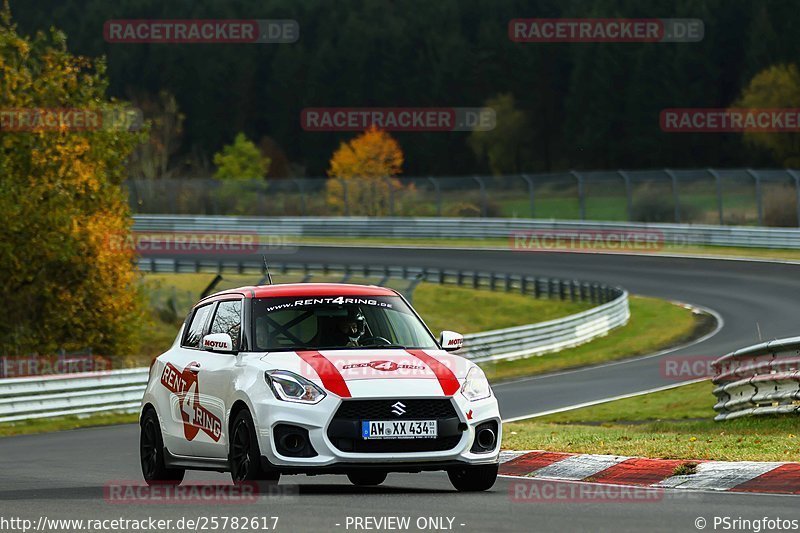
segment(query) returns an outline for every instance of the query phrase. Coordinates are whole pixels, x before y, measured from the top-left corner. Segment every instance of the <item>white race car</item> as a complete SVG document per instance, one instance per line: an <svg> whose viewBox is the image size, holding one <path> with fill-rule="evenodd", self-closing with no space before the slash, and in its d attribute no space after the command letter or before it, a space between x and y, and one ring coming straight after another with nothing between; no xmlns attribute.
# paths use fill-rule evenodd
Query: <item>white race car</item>
<svg viewBox="0 0 800 533"><path fill-rule="evenodd" d="M221 292L201 300L191 311L171 348L153 361L140 413L140 449L142 472L147 483L180 483L186 469L230 471L234 482L257 480L277 481L281 474L346 474L355 485L376 485L385 481L387 473L445 470L456 490L475 491L490 489L496 480L502 427L497 402L482 369L465 358L449 353L462 347L463 337L445 330L437 341L405 299L392 289L374 286L305 283L246 287Z"/></svg>

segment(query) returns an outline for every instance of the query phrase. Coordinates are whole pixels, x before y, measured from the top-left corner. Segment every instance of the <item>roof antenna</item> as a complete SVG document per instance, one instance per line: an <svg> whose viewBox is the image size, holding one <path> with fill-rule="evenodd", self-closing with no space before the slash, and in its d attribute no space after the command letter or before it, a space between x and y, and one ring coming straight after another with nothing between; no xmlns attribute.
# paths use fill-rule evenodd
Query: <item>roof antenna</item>
<svg viewBox="0 0 800 533"><path fill-rule="evenodd" d="M273 285L274 284L268 264L266 256L267 255L263 255L263 260L266 273L266 281L267 279L269 285Z"/></svg>
<svg viewBox="0 0 800 533"><path fill-rule="evenodd" d="M763 342L762 334L760 328L760 326L758 322L756 322L757 330L759 341L759 342Z"/></svg>

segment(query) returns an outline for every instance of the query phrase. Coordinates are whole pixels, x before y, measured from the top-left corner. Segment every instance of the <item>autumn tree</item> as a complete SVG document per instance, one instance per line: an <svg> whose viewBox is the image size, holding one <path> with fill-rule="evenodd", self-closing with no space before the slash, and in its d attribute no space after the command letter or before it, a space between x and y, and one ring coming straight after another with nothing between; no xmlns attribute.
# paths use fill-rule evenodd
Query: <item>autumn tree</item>
<svg viewBox="0 0 800 533"><path fill-rule="evenodd" d="M485 107L494 110L496 119L496 126L489 130L473 130L468 139L468 143L478 159L488 159L488 165L494 175L517 173L521 171L521 146L530 132L529 123L525 112L516 108L514 96L508 92L489 99L485 102Z"/></svg>
<svg viewBox="0 0 800 533"><path fill-rule="evenodd" d="M800 74L794 64L772 66L756 74L749 83L733 106L735 108L800 108ZM785 132L744 132L743 137L747 144L766 149L771 152L778 162L787 167L797 167L800 163L800 134Z"/></svg>
<svg viewBox="0 0 800 533"><path fill-rule="evenodd" d="M328 205L338 214L379 216L388 214L393 196L404 187L396 177L401 172L403 161L403 153L398 143L386 132L373 127L346 143L342 143L331 158L328 173L329 179L326 184Z"/></svg>
<svg viewBox="0 0 800 533"><path fill-rule="evenodd" d="M67 49L65 35L55 30L26 38L17 33L7 2L0 10L0 113L0 210L4 214L0 230L0 295L3 311L0 321L0 354L24 354L91 349L98 353L114 355L135 352L144 308L130 248L120 243L132 224L121 183L126 176L126 159L143 136L105 121L83 128L67 121L39 128L13 121L21 109L33 116L51 109L76 110L107 118L124 106L106 98L107 79L105 61L72 55Z"/></svg>
<svg viewBox="0 0 800 533"><path fill-rule="evenodd" d="M239 132L236 136L233 143L224 147L221 151L214 155L214 164L218 167L214 177L223 180L235 180L264 179L268 172L271 160L263 155L255 144L246 137L244 133Z"/></svg>

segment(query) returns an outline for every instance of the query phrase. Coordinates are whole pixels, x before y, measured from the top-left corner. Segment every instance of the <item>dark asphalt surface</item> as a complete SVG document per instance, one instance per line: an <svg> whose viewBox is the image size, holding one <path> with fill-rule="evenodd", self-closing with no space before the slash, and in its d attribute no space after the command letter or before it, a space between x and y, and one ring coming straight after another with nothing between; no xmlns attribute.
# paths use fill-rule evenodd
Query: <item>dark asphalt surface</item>
<svg viewBox="0 0 800 533"><path fill-rule="evenodd" d="M347 517L411 516L411 531L418 531L415 522L419 517L451 517L455 531L696 531L695 518L706 518L706 530L723 530L713 525L714 516L758 520L764 517L800 520L796 497L715 493L666 492L660 496L625 501L552 499L541 501L513 501L516 480L500 479L491 492L465 495L452 490L445 474L393 474L380 488L356 489L339 477L284 476L280 486L291 493L279 498L267 497L254 504L111 504L104 499L104 487L111 482L139 482L137 427L129 425L0 439L0 529L11 530L1 519L14 517L83 518L188 518L200 516L280 516L277 531L365 531L346 526ZM596 280L621 285L632 293L678 300L716 310L726 324L713 338L670 355L716 356L757 341L757 321L764 339L797 335L799 320L796 302L800 287L800 266L782 264L638 256L523 253L516 252L305 247L286 261L294 261L463 268ZM496 386L504 417L508 418L672 384L661 375L658 356ZM186 479L228 484L228 475L191 471ZM553 483L551 488L568 489L575 484Z"/></svg>

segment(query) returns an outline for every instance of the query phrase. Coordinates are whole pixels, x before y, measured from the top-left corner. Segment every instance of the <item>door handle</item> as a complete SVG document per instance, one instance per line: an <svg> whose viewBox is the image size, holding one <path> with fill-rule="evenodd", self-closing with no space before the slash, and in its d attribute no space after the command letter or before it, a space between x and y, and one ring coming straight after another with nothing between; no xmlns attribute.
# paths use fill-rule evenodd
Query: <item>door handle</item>
<svg viewBox="0 0 800 533"><path fill-rule="evenodd" d="M199 363L195 363L188 366L187 365L187 370L188 370L193 373L197 373L200 371L200 367L201 368Z"/></svg>

